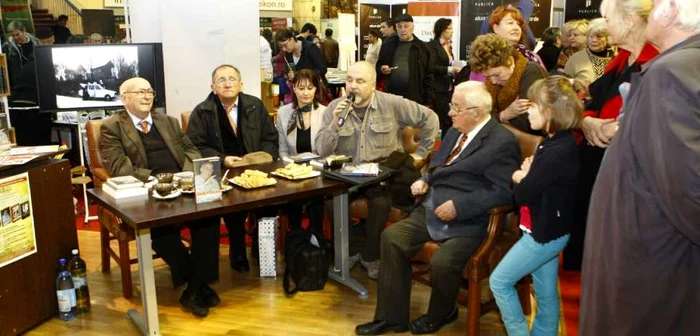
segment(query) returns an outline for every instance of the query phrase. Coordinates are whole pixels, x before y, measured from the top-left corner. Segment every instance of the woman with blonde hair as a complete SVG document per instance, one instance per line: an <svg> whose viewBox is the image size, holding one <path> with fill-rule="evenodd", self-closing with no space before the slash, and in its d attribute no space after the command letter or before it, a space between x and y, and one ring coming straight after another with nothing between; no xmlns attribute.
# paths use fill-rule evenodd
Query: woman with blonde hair
<svg viewBox="0 0 700 336"><path fill-rule="evenodd" d="M572 78L578 79L588 85L603 75L605 69L614 56L614 52L608 40L609 35L604 18L599 18L591 21L588 31L587 44L587 48L572 55L566 63L565 70L566 75Z"/></svg>
<svg viewBox="0 0 700 336"><path fill-rule="evenodd" d="M569 270L581 270L584 241L589 204L593 186L607 146L616 132L622 106L621 84L630 82L633 74L641 71L641 67L660 52L645 40L644 33L653 4L651 0L603 0L600 9L608 27L611 43L619 48L619 53L608 65L603 75L589 86L591 101L586 105L581 127L585 140L580 146L581 169L577 194L576 215L570 241L564 253L563 268Z"/></svg>
<svg viewBox="0 0 700 336"><path fill-rule="evenodd" d="M568 46L562 48L557 64L557 69L563 72L569 57L585 48L587 44L587 35L589 27L589 21L584 19L585 20L573 20L565 23L563 30L567 33L561 37L562 39L567 41Z"/></svg>

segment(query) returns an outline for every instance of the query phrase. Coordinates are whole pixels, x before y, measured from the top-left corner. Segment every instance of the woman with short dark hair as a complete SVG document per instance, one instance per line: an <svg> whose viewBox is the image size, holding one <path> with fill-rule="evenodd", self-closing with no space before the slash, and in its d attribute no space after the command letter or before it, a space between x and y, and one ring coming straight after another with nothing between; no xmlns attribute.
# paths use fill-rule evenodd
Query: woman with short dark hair
<svg viewBox="0 0 700 336"><path fill-rule="evenodd" d="M292 156L302 153L316 153L314 140L323 123L323 113L326 107L319 102L320 94L319 95L320 78L313 70L303 69L296 72L292 83L293 91L292 103L280 107L275 124L279 137L279 154L281 159L286 162L293 162ZM309 226L322 237L323 209L323 197L306 201L290 203L285 207L291 229L301 228L301 220L304 207L307 209L309 217Z"/></svg>
<svg viewBox="0 0 700 336"><path fill-rule="evenodd" d="M285 52L284 57L286 61L286 68L285 72L291 82L294 76L293 72L304 69L312 69L318 74L322 81L325 81L325 76L327 69L321 50L312 43L301 39L297 39L290 30L282 30L277 33L276 37L276 41L280 49Z"/></svg>
<svg viewBox="0 0 700 336"><path fill-rule="evenodd" d="M445 18L439 18L434 25L434 38L427 44L435 56L431 70L434 74L435 80L435 93L434 110L439 117L440 127L443 137L447 132L453 123L448 115L449 111L449 106L454 88L454 79L461 69L461 65L455 63L452 48L452 42L451 40L453 35L452 20Z"/></svg>
<svg viewBox="0 0 700 336"><path fill-rule="evenodd" d="M543 46L537 53L540 58L544 64L547 71L550 72L553 70L555 70L558 58L561 51L562 38L562 32L561 28L557 27L550 27L545 29L542 36L543 40Z"/></svg>

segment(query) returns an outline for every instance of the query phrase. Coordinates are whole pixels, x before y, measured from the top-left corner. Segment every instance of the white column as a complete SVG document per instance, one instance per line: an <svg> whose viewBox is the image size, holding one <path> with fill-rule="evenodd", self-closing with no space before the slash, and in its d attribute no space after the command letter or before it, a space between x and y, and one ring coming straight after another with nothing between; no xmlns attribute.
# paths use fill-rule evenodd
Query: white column
<svg viewBox="0 0 700 336"><path fill-rule="evenodd" d="M190 0L129 0L131 18L132 42L163 42L167 113L179 119L182 112L191 110L210 93L211 71L220 64L232 64L241 70L244 92L260 98L259 14L258 1L200 0L194 2Z"/></svg>

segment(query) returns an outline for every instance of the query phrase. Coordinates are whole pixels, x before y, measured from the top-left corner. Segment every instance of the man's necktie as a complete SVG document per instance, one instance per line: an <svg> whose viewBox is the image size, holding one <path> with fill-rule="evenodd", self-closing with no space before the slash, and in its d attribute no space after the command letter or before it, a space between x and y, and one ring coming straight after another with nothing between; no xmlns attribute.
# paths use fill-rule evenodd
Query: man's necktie
<svg viewBox="0 0 700 336"><path fill-rule="evenodd" d="M148 126L149 124L147 120L143 120L140 122L141 130L144 134L148 133Z"/></svg>
<svg viewBox="0 0 700 336"><path fill-rule="evenodd" d="M237 135L237 125L236 121L231 114L230 111L237 108L237 104L234 104L231 109L227 111L228 118L235 135Z"/></svg>
<svg viewBox="0 0 700 336"><path fill-rule="evenodd" d="M457 145L449 155L445 161L444 160L444 165L449 165L454 158L456 158L461 151L464 144L467 140L468 138L467 134L462 134L459 141Z"/></svg>

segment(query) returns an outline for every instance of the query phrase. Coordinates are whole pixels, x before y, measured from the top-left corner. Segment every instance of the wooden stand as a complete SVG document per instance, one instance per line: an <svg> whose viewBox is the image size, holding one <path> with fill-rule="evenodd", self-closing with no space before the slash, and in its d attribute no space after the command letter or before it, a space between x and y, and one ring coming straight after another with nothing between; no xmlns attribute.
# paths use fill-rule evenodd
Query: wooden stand
<svg viewBox="0 0 700 336"><path fill-rule="evenodd" d="M9 76L7 60L7 55L0 53L0 97L6 97L11 95L10 88L9 80Z"/></svg>
<svg viewBox="0 0 700 336"><path fill-rule="evenodd" d="M58 258L70 258L71 249L79 247L71 192L70 166L67 160L46 159L41 161L29 163L18 167L0 171L0 177L7 177L26 172L29 174L37 252L25 258L0 268L0 286L2 292L0 302L0 336L20 334L37 324L55 315L58 309L55 287L55 280L58 273Z"/></svg>

